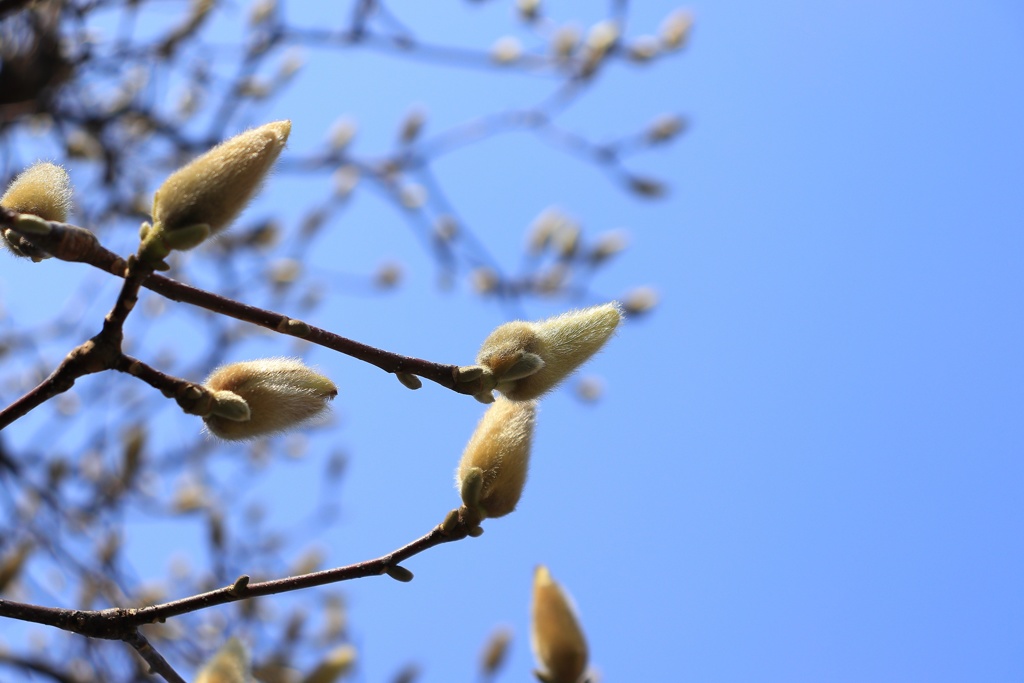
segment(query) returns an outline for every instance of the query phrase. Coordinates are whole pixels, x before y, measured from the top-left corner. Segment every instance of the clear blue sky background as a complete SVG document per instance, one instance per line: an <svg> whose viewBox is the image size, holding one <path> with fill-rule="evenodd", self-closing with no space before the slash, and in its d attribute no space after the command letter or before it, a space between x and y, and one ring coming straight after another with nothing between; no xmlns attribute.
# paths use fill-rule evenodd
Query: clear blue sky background
<svg viewBox="0 0 1024 683"><path fill-rule="evenodd" d="M362 681L385 682L408 659L421 663L425 682L474 681L479 649L492 626L509 623L516 635L505 681L525 681L533 664L528 645L528 605L533 566L544 562L577 600L595 664L606 681L1024 681L1024 360L1024 182L1024 9L1014 2L696 2L693 40L683 56L649 69L615 67L598 90L566 117L597 137L640 127L660 112L687 113L692 129L674 148L636 158L633 169L669 180L674 191L658 203L637 203L579 161L557 155L525 134L509 134L443 159L438 168L463 214L514 272L526 226L542 208L556 202L581 219L589 231L628 227L632 247L594 285L610 299L635 284L655 284L663 299L656 315L628 326L586 370L604 378L608 394L592 407L560 390L542 404L530 481L518 512L487 523L485 536L434 550L406 564L417 576L409 585L381 578L347 586ZM319 539L334 564L378 556L425 532L458 502L451 474L483 406L433 386L411 393L371 367L316 350L309 356L340 385L336 425L313 437L310 460L339 444L353 454L341 502L346 521ZM357 202L314 256L314 272L368 272L388 258L406 264L403 291L382 299L335 294L311 322L385 348L442 362L470 362L481 339L506 316L464 291L438 292L435 268L395 211L370 199ZM312 65L268 118L293 118L292 151L310 149L342 113L360 120L360 151L385 150L408 103L422 103L435 131L485 111L533 103L549 86L538 78L426 67L366 53L347 53ZM426 36L484 47L510 29L510 2L481 7L407 1L391 4ZM291 465L274 477L276 515L300 519L320 468ZM282 178L267 185L266 205L322 196L325 185ZM652 33L673 3L636 1L628 34ZM552 17L598 20L606 3L549 2ZM292 3L294 15L330 16L334 3ZM546 317L568 303L527 304L529 316ZM155 569L165 571L167 553L151 551Z"/></svg>

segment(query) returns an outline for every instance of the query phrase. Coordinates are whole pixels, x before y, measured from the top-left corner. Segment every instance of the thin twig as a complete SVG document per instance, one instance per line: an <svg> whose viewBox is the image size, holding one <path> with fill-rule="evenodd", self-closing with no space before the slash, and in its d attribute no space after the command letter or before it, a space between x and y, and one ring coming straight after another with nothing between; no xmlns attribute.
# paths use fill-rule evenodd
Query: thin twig
<svg viewBox="0 0 1024 683"><path fill-rule="evenodd" d="M133 647L150 666L150 673L160 675L170 683L187 683L137 629L121 638L127 643Z"/></svg>
<svg viewBox="0 0 1024 683"><path fill-rule="evenodd" d="M313 587L366 577L384 575L407 559L436 546L465 538L477 529L479 520L462 508L449 514L450 523L438 525L425 535L394 551L378 558L345 566L297 576L249 584L249 576L243 576L229 586L162 604L140 608L114 608L102 610L76 610L48 607L0 599L0 617L4 617L46 625L94 638L129 640L141 625L165 621L170 618L246 599L295 591Z"/></svg>
<svg viewBox="0 0 1024 683"><path fill-rule="evenodd" d="M175 301L191 304L229 317L302 339L371 364L389 373L410 373L432 381L456 392L471 395L478 392L479 388L469 384L456 383L458 366L438 363L390 352L349 339L282 314L242 303L156 274L145 279L142 286ZM58 259L75 262L83 262L120 277L125 277L128 262L102 246L91 232L83 228L65 223L50 222L50 233L46 235L32 234L28 236L34 243ZM19 214L0 207L0 227L18 230L16 218Z"/></svg>

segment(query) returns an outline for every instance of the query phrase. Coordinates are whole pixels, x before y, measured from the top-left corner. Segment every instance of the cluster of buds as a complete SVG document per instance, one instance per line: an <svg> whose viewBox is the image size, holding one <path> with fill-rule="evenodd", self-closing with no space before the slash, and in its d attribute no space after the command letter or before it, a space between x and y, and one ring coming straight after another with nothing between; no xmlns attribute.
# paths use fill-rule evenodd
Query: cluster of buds
<svg viewBox="0 0 1024 683"><path fill-rule="evenodd" d="M591 357L609 340L623 317L617 301L534 322L514 321L499 326L485 339L477 355L477 365L460 368L457 382L473 389L474 396L483 403L491 403L466 446L456 472L456 487L462 499L465 517L472 526L485 518L505 516L515 509L521 497L527 477L531 443L539 398L554 388ZM532 605L532 644L541 669L535 673L542 683L580 683L587 669L588 652L586 641L569 598L543 565L536 569ZM478 526L469 531L472 536L481 531ZM500 394L496 399L492 392L496 389Z"/></svg>
<svg viewBox="0 0 1024 683"><path fill-rule="evenodd" d="M621 311L615 302L567 313L539 322L513 321L499 326L485 339L477 357L478 365L460 368L459 382L472 386L475 397L482 402L492 404L484 414L465 449L456 472L456 485L465 507L477 519L503 516L514 510L522 494L526 479L538 398L555 387L598 351L612 335L621 320ZM496 389L502 395L496 400L492 391Z"/></svg>

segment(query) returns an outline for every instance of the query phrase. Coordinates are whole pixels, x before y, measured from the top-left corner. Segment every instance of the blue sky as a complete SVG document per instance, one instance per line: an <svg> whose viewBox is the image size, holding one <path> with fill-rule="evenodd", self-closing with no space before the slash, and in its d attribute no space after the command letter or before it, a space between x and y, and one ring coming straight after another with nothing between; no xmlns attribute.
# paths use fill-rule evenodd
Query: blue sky
<svg viewBox="0 0 1024 683"><path fill-rule="evenodd" d="M533 566L544 562L577 600L595 664L606 681L1008 681L1024 679L1024 529L1022 268L1024 264L1024 9L1012 2L742 2L690 3L697 25L685 54L647 69L619 67L566 119L596 137L641 127L660 112L679 111L690 117L691 129L674 147L636 157L630 168L669 180L673 192L660 202L638 203L591 169L517 132L444 158L437 167L454 203L513 273L527 225L542 208L556 203L580 219L590 233L626 227L632 246L594 282L593 304L644 283L657 287L662 303L655 315L627 326L584 371L601 376L608 392L597 405L582 405L563 389L542 402L528 491L514 515L485 523L485 536L439 548L409 562L415 581L363 580L346 586L362 681L385 681L408 659L422 665L424 681L473 681L479 648L494 625L509 624L516 634L505 680L524 680L533 665L528 644L528 602ZM340 504L346 521L318 539L334 564L380 555L425 532L458 502L451 475L483 406L431 385L412 393L375 369L320 350L308 356L340 384L336 424L311 434L310 461L339 445L352 454ZM314 253L313 273L370 272L382 261L401 261L407 276L398 294L380 298L333 292L311 322L387 349L440 361L468 363L485 336L508 312L470 297L464 284L439 292L436 270L400 216L380 202L359 199ZM532 103L549 86L539 78L422 66L364 53L345 53L317 71L317 60L266 117L293 119L292 152L310 149L340 114L358 119L361 151L385 150L410 102L429 111L428 133L485 111ZM510 2L482 6L391 3L429 36L485 47L509 29ZM267 486L280 519L300 518L319 468L288 464ZM269 182L263 206L323 195L315 180ZM629 34L652 33L674 4L654 0L635 4ZM555 18L599 19L604 3L547 3ZM526 303L525 315L542 318L575 302ZM312 15L334 5L307 3Z"/></svg>

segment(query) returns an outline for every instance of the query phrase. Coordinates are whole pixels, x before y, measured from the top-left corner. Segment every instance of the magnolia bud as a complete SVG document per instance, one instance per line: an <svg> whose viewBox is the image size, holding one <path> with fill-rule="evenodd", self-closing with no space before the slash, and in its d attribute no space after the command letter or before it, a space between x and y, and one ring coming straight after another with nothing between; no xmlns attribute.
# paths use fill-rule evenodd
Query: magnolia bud
<svg viewBox="0 0 1024 683"><path fill-rule="evenodd" d="M620 34L620 29L618 23L612 20L605 20L599 22L591 27L587 34L586 41L587 47L594 51L602 54L608 51L618 41Z"/></svg>
<svg viewBox="0 0 1024 683"><path fill-rule="evenodd" d="M12 181L4 195L0 199L0 206L22 213L33 214L48 221L65 222L71 206L72 192L69 176L63 167L47 162L38 162L21 173Z"/></svg>
<svg viewBox="0 0 1024 683"><path fill-rule="evenodd" d="M494 43L491 49L491 58L496 64L505 65L511 64L517 61L522 57L523 49L519 40L511 36L507 36L499 39Z"/></svg>
<svg viewBox="0 0 1024 683"><path fill-rule="evenodd" d="M184 239L181 244L170 244L173 232L205 226L210 235L222 231L241 211L258 190L264 178L284 147L291 129L290 120L272 122L244 132L220 144L170 175L155 193L152 212L154 223L143 243L140 253L155 258L164 258L171 248L190 249L203 240Z"/></svg>
<svg viewBox="0 0 1024 683"><path fill-rule="evenodd" d="M685 45L692 30L693 24L693 17L687 10L676 10L669 15L662 23L660 33L661 44L667 49L679 49Z"/></svg>
<svg viewBox="0 0 1024 683"><path fill-rule="evenodd" d="M493 677L502 666L507 658L509 648L512 638L512 631L506 627L500 627L492 634L485 646L481 660L481 672L488 678Z"/></svg>
<svg viewBox="0 0 1024 683"><path fill-rule="evenodd" d="M663 197L668 192L668 187L662 182L656 179L642 176L630 176L627 181L629 189L637 195L644 198L655 199Z"/></svg>
<svg viewBox="0 0 1024 683"><path fill-rule="evenodd" d="M660 116L651 123L647 130L646 135L648 141L655 144L669 141L675 137L685 129L686 122L681 116L673 114L669 114Z"/></svg>
<svg viewBox="0 0 1024 683"><path fill-rule="evenodd" d="M407 114L401 125L399 133L399 137L402 144L410 144L416 140L420 135L426 122L426 112L419 108L413 108Z"/></svg>
<svg viewBox="0 0 1024 683"><path fill-rule="evenodd" d="M203 384L214 393L215 402L212 414L204 418L208 432L227 440L244 440L288 430L314 419L326 410L328 401L337 395L337 388L331 380L309 368L297 359L272 358L228 364L216 369ZM245 419L245 411L238 405L240 400L248 407L249 418Z"/></svg>
<svg viewBox="0 0 1024 683"><path fill-rule="evenodd" d="M536 20L540 14L540 0L517 0L516 4L519 15L524 21L531 22Z"/></svg>
<svg viewBox="0 0 1024 683"><path fill-rule="evenodd" d="M205 663L195 679L196 683L247 683L251 680L249 654L242 642L236 638L231 638Z"/></svg>
<svg viewBox="0 0 1024 683"><path fill-rule="evenodd" d="M588 657L587 644L570 598L552 578L548 568L542 565L537 567L534 578L531 639L535 656L541 668L538 676L549 683L577 683L586 669Z"/></svg>
<svg viewBox="0 0 1024 683"><path fill-rule="evenodd" d="M461 492L465 506L485 517L498 517L506 515L514 510L521 496L526 480L532 435L536 411L536 403L532 401L513 402L499 397L486 411L465 449L456 472L456 486Z"/></svg>
<svg viewBox="0 0 1024 683"><path fill-rule="evenodd" d="M650 287L645 286L636 288L626 294L623 300L623 307L626 314L632 317L648 313L657 305L659 297L657 291Z"/></svg>
<svg viewBox="0 0 1024 683"><path fill-rule="evenodd" d="M351 644L345 644L332 649L320 663L303 679L301 683L334 683L351 671L356 661L356 650Z"/></svg>
<svg viewBox="0 0 1024 683"><path fill-rule="evenodd" d="M46 162L38 162L21 173L13 180L0 200L0 205L11 210L38 217L46 221L65 222L71 205L72 191L68 174L62 167ZM16 255L30 257L37 262L49 255L33 246L14 231L4 231L0 236L0 241ZM49 231L45 223L33 226L26 216L26 228L34 228L34 232Z"/></svg>
<svg viewBox="0 0 1024 683"><path fill-rule="evenodd" d="M514 321L501 325L488 336L477 355L478 364L489 368L497 381L496 388L509 398L517 401L535 399L553 388L598 351L613 333L622 317L617 302L570 312L539 322Z"/></svg>

